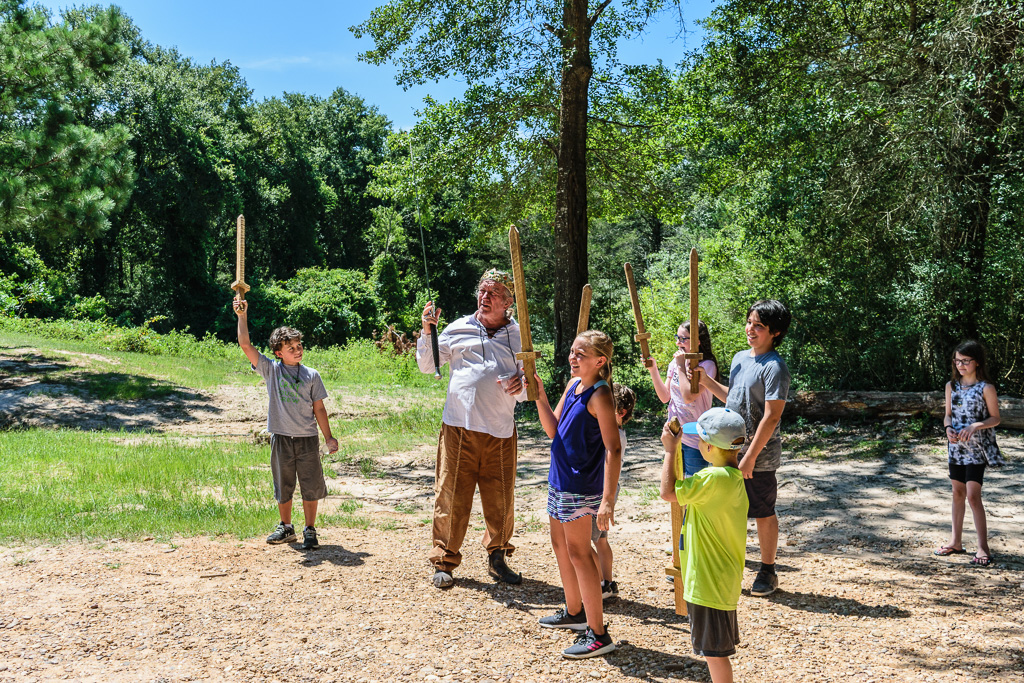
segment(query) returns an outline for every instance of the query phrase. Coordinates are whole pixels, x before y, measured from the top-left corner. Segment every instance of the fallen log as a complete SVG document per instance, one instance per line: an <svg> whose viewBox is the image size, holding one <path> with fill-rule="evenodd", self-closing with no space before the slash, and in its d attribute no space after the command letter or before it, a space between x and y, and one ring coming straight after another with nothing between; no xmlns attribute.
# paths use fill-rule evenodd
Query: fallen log
<svg viewBox="0 0 1024 683"><path fill-rule="evenodd" d="M944 413L944 392L886 392L864 391L799 391L787 401L786 412L792 415L816 418L904 418L924 414L941 419ZM1000 428L1024 429L1024 399L1005 397L1000 397L999 402L1001 422Z"/></svg>

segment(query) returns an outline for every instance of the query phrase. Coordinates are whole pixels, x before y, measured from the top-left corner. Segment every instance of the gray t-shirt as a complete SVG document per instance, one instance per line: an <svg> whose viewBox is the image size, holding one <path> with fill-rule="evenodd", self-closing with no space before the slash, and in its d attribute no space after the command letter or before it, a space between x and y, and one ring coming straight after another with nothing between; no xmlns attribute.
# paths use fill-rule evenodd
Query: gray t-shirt
<svg viewBox="0 0 1024 683"><path fill-rule="evenodd" d="M725 406L740 413L745 418L747 438L740 452L741 459L746 452L765 412L765 400L786 400L790 384L790 375L787 365L775 350L756 356L751 355L751 350L742 350L735 355L731 365L729 391ZM781 463L781 449L780 426L776 425L774 431L757 458L754 471L776 471Z"/></svg>
<svg viewBox="0 0 1024 683"><path fill-rule="evenodd" d="M267 430L273 434L295 437L318 436L317 425L313 411L313 402L325 399L328 395L318 371L304 365L286 366L280 360L274 361L260 353L258 363L254 368L266 382L269 398Z"/></svg>

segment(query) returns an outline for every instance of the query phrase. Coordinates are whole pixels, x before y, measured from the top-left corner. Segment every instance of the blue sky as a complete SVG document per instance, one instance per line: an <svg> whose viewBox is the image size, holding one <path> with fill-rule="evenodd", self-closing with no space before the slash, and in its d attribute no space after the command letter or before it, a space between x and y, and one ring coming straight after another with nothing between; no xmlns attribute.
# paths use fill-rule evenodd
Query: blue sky
<svg viewBox="0 0 1024 683"><path fill-rule="evenodd" d="M374 7L384 4L384 0L295 0L288 2L261 0L175 0L171 3L152 0L122 0L117 3L140 29L145 39L165 47L176 47L180 53L200 63L229 61L238 67L256 98L272 97L286 91L326 96L340 86L378 108L398 128L408 128L417 120L414 113L428 94L443 102L462 93L462 84L456 81L427 84L405 91L394 82L394 71L389 66L377 67L358 61L358 54L373 47L369 39L356 40L347 28L366 20ZM646 35L622 47L621 59L635 63L652 62L659 58L669 65L677 63L684 52L699 47L702 35L695 21L710 14L713 0L693 0L682 5L687 34L679 39L679 27L671 14L664 14ZM55 11L67 6L87 3L47 0L38 3Z"/></svg>

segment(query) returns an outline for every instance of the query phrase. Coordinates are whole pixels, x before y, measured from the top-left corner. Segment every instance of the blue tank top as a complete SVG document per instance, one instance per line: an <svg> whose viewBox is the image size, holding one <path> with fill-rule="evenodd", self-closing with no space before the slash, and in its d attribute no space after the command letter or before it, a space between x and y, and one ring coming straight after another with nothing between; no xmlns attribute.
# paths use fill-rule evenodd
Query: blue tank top
<svg viewBox="0 0 1024 683"><path fill-rule="evenodd" d="M551 446L551 462L549 470L549 484L558 491L584 495L603 494L606 453L598 421L587 409L587 404L598 387L607 385L606 381L600 380L577 396L575 391L581 380L577 380L566 396L556 433Z"/></svg>

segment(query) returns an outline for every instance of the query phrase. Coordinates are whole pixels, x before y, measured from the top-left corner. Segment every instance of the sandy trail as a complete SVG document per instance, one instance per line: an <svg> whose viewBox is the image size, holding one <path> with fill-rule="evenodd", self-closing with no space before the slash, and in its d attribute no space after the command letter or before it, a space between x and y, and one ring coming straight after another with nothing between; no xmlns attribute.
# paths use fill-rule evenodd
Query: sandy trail
<svg viewBox="0 0 1024 683"><path fill-rule="evenodd" d="M352 466L333 465L325 511L354 496L375 525L369 530L322 527L320 551L266 545L262 539L182 538L170 545L137 538L44 546L0 545L0 681L376 681L708 681L704 662L691 654L687 624L673 613L671 587L663 578L669 550L668 509L656 496L661 450L653 435L631 434L612 539L621 598L607 607L606 618L619 649L605 658L570 663L559 656L571 636L539 630L536 621L560 605L561 590L545 527L547 441L529 427L523 431L517 488L517 552L510 563L527 577L522 587L504 587L489 580L479 538L483 528L478 501L454 589L438 592L428 582L429 526L433 479L433 443L381 460L382 477L365 478ZM969 678L1014 681L1024 680L1024 487L1020 486L1024 437L1000 434L1010 466L987 473L984 487L995 566L986 570L971 567L965 555L937 559L930 552L948 538L949 491L944 452L937 437L898 442L877 458L866 458L856 445L877 435L844 427L816 457L799 457L801 435L787 435L780 481L780 591L769 598L741 597L739 615L742 644L734 660L738 681L959 681ZM250 436L264 420L260 387L224 387L163 404L99 402L19 380L9 363L35 363L30 353L1 356L0 412L25 425L153 429L189 436ZM750 527L746 588L757 566L756 535ZM965 546L973 551L973 532L968 514Z"/></svg>

